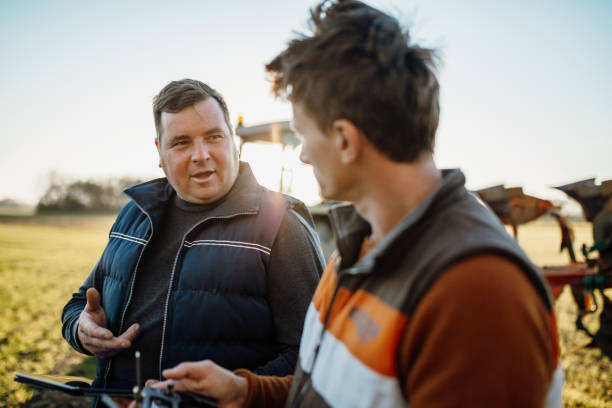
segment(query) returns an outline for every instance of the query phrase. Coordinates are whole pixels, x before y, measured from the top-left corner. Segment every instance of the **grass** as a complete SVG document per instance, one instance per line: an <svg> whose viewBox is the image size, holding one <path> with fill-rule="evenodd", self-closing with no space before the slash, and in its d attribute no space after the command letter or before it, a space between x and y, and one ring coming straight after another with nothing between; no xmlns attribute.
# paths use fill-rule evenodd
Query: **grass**
<svg viewBox="0 0 612 408"><path fill-rule="evenodd" d="M0 216L0 331L0 405L9 407L26 406L33 408L48 406L69 406L65 400L58 400L60 393L36 394L33 399L33 391L12 381L14 371L78 375L94 377L95 359L86 358L71 350L62 338L60 321L61 309L76 288L81 284L101 254L114 216L82 216L14 217ZM596 349L580 348L588 339L584 334L575 330L573 322L577 311L567 288L556 302L561 346L561 361L566 373L566 385L564 391L564 407L599 407L612 408L612 363ZM519 243L538 265L567 264L567 255L558 253L560 234L555 224L550 222L535 222L519 228ZM586 223L575 224L577 243L591 243L591 226ZM597 316L588 316L585 321L590 329L595 330L598 324ZM576 244L576 254L581 252ZM70 407L78 404L70 401Z"/></svg>
<svg viewBox="0 0 612 408"><path fill-rule="evenodd" d="M62 338L60 319L62 307L86 277L101 253L114 216L94 217L77 217L60 216L56 217L4 217L0 222L0 295L0 406L19 406L32 396L31 390L14 382L12 374L16 371L35 373L66 373L82 360L82 356L72 350Z"/></svg>

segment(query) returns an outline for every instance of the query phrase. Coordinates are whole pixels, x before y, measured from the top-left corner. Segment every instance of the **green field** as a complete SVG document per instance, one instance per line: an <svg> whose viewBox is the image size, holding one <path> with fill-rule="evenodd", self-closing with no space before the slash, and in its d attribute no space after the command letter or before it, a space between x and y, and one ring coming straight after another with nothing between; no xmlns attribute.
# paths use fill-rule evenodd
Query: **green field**
<svg viewBox="0 0 612 408"><path fill-rule="evenodd" d="M0 406L19 406L40 407L53 405L48 402L57 396L37 396L37 401L32 401L32 390L12 382L14 371L68 374L83 360L82 356L71 350L62 338L60 321L61 309L72 293L83 281L97 260L105 244L108 231L113 221L113 216L86 216L80 217L57 216L53 217L0 217L0 341ZM562 351L562 363L566 371L565 407L612 407L612 363L597 350L578 348L588 340L584 334L576 331L573 324L576 311L567 289L556 303ZM567 255L558 253L560 235L555 224L550 222L537 222L519 228L519 242L539 265L567 263ZM591 243L589 224L582 223L575 225L577 243ZM586 319L590 328L595 329L598 323L595 315Z"/></svg>
<svg viewBox="0 0 612 408"><path fill-rule="evenodd" d="M73 351L62 338L60 320L61 310L73 291L81 284L97 260L105 244L114 217L80 217L59 216L51 217L0 218L0 328L0 406L16 406L28 400L32 394L31 390L13 382L13 372L17 371L37 373L66 373L83 358Z"/></svg>

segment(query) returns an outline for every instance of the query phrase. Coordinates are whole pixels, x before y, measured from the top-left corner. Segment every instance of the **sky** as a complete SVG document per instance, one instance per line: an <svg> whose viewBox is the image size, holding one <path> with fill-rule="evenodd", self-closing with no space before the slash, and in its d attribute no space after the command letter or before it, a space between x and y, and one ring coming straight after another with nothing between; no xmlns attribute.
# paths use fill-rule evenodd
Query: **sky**
<svg viewBox="0 0 612 408"><path fill-rule="evenodd" d="M273 98L263 68L299 32L307 31L308 9L317 3L313 1L132 1L128 2L36 1L2 0L0 6L0 197L35 204L44 192L50 171L71 179L129 176L150 178L162 176L153 142L155 134L150 100L168 81L193 77L209 84L225 95L233 122L242 113L246 125L291 119L290 104ZM598 182L612 178L612 0L569 0L511 1L382 0L367 2L395 15L410 28L412 37L419 45L437 48L440 58L438 73L441 89L441 117L434 156L440 167L460 167L466 175L468 188L477 189L499 184L523 187L526 193L557 200L566 197L549 187L595 176ZM274 189L281 161L295 168L294 193L309 203L317 202L316 185L309 169L297 165L299 151L281 152L267 145L243 152L261 182Z"/></svg>

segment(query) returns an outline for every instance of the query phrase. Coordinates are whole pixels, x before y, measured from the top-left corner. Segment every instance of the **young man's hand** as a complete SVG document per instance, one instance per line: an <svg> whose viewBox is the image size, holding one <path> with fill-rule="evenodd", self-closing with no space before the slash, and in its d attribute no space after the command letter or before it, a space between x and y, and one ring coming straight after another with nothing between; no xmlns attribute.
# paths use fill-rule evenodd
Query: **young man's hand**
<svg viewBox="0 0 612 408"><path fill-rule="evenodd" d="M168 380L162 381L149 380L145 385L159 389L167 389L169 381L172 381L174 391L188 391L217 399L219 408L237 408L243 406L247 396L248 386L247 380L217 365L209 360L204 360L197 362L184 362L173 368L164 370L162 375Z"/></svg>
<svg viewBox="0 0 612 408"><path fill-rule="evenodd" d="M83 347L99 358L108 358L131 346L132 341L138 332L140 326L136 323L131 326L123 333L115 338L109 329L108 331L105 313L100 303L100 295L97 290L93 288L89 288L86 293L87 303L79 318L77 334L80 342Z"/></svg>

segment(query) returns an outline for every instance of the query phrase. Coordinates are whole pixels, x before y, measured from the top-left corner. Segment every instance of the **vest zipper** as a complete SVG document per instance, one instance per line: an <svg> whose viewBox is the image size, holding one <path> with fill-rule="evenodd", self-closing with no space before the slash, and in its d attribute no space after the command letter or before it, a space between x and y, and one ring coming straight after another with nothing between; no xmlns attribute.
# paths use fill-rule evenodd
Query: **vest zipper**
<svg viewBox="0 0 612 408"><path fill-rule="evenodd" d="M127 302L126 303L122 312L118 333L121 334L122 332L124 322L125 314L133 296L134 287L135 281L136 276L141 259L146 247L151 240L154 232L153 223L149 215L139 204L132 200L137 207L146 215L151 227L151 232L139 255L130 284L130 290ZM108 374L109 374L112 362L112 357L111 357L105 371L103 378L104 386L106 386L106 382Z"/></svg>
<svg viewBox="0 0 612 408"><path fill-rule="evenodd" d="M196 228L209 221L214 220L227 219L243 215L249 215L256 214L256 212L243 212L241 213L237 213L227 216L218 216L207 218L193 225L184 235L175 257L170 278L169 285L164 308L162 331L162 336L160 348L159 365L159 380L162 380L162 364L164 352L165 338L170 295L171 295L175 272L177 262L187 236Z"/></svg>

